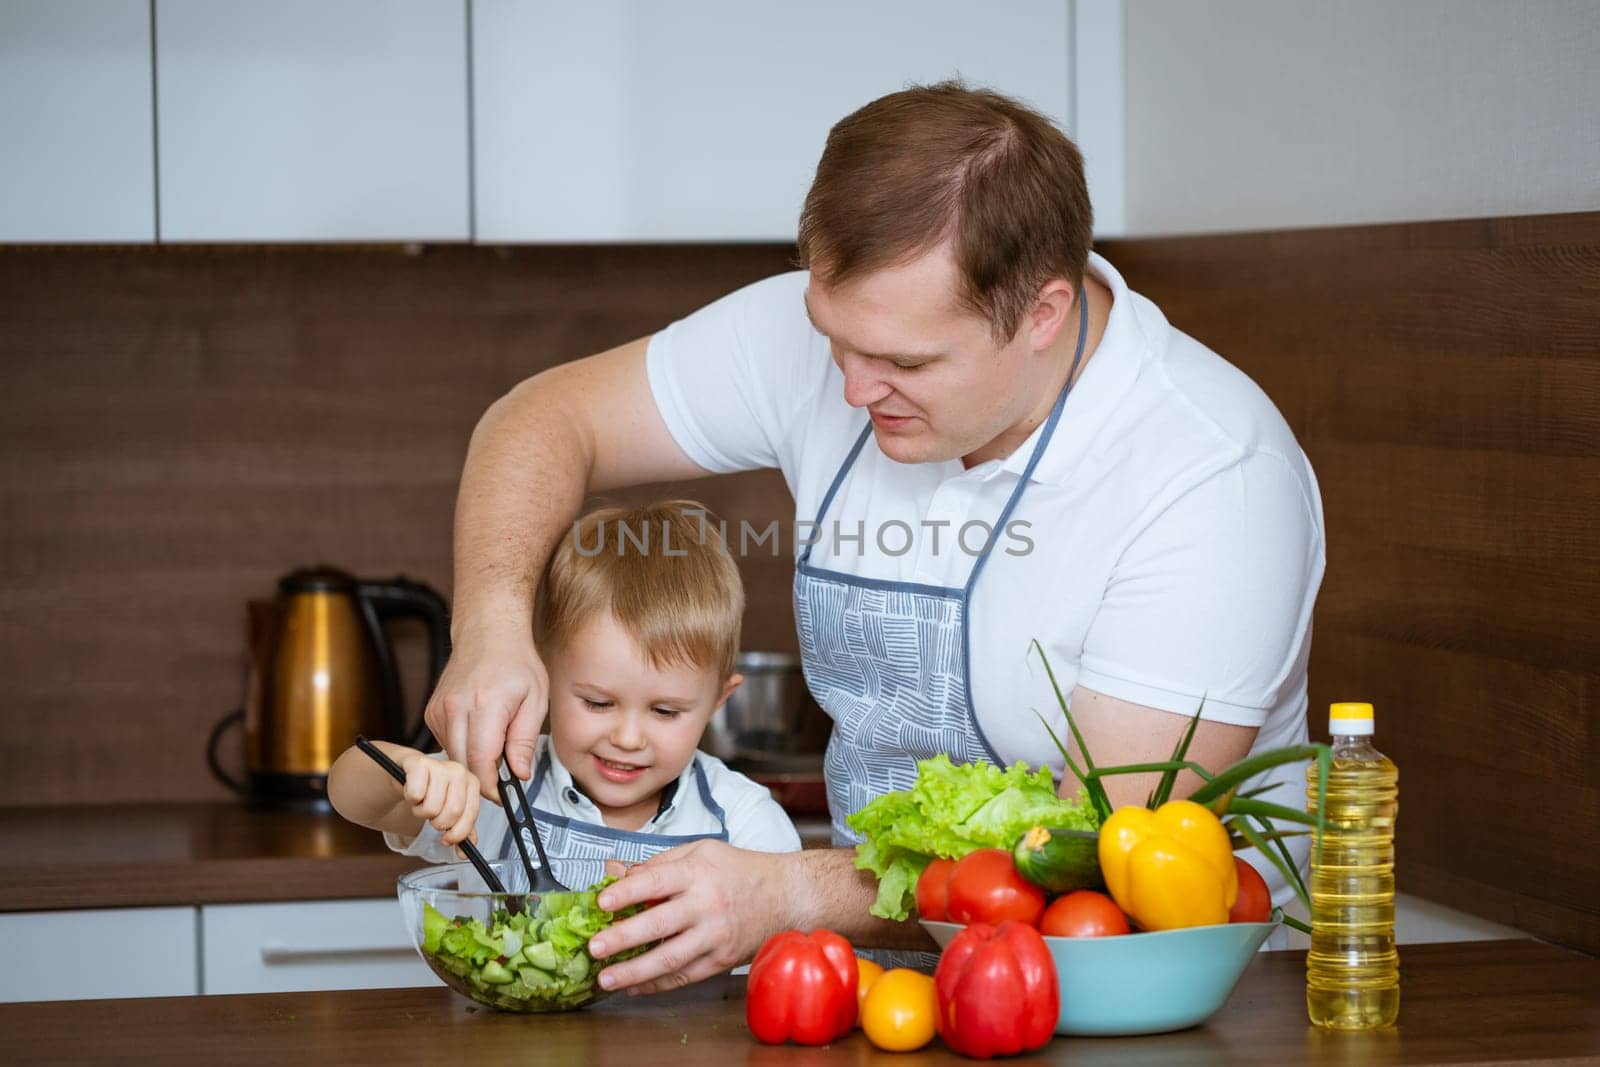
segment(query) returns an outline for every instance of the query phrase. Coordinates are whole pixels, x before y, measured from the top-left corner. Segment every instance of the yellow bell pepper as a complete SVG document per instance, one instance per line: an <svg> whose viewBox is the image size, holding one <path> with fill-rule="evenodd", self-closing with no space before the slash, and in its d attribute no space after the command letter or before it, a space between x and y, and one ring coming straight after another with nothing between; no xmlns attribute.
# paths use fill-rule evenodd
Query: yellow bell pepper
<svg viewBox="0 0 1600 1067"><path fill-rule="evenodd" d="M1216 815L1200 804L1185 799L1165 803L1155 810L1130 806L1117 809L1099 829L1098 855L1104 879L1115 902L1143 929L1152 931L1226 923L1238 891L1236 870L1229 837Z"/></svg>

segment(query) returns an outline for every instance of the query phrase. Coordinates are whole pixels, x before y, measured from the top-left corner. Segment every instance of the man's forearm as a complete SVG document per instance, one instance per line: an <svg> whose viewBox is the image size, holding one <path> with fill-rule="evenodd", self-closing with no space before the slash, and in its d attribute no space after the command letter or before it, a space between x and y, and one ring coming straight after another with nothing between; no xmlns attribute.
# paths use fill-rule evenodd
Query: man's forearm
<svg viewBox="0 0 1600 1067"><path fill-rule="evenodd" d="M792 855L790 875L786 881L790 925L804 929L826 928L840 934L857 946L930 951L938 951L937 943L914 921L896 922L871 916L869 910L877 894L877 881L871 872L854 869L852 849L809 849Z"/></svg>
<svg viewBox="0 0 1600 1067"><path fill-rule="evenodd" d="M527 633L531 622L532 597L541 568L582 506L592 460L590 443L558 403L560 368L521 384L486 411L474 432L463 471L455 516L455 568L452 637L459 641L464 630L483 627Z"/></svg>

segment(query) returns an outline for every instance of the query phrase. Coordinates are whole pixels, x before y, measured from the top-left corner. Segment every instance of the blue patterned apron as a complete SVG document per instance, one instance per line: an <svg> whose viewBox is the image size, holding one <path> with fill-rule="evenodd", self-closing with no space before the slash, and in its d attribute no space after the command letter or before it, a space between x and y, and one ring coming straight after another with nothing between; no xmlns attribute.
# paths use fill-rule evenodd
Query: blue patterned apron
<svg viewBox="0 0 1600 1067"><path fill-rule="evenodd" d="M675 835L621 830L583 821L541 809L534 802L551 767L548 749L541 756L527 793L553 873L564 885L576 890L586 889L604 877L604 861L613 859L631 863L640 862L668 849L698 840L728 841L729 837L724 809L714 799L698 757L691 764L701 800L719 823L718 833ZM512 829L509 825L498 852L499 860L517 858ZM535 855L532 839L524 838L530 858Z"/></svg>
<svg viewBox="0 0 1600 1067"><path fill-rule="evenodd" d="M1079 295L1079 336L1072 366L1035 447L982 552L975 559L964 587L952 587L864 578L810 565L810 544L798 558L793 590L803 671L811 694L834 721L824 765L834 845L843 846L859 841L845 820L869 801L888 792L909 789L916 782L918 761L945 753L957 764L983 759L1001 763L977 720L971 693L969 610L972 592L1000 532L1004 530L1052 436L1083 355L1088 326L1086 299ZM872 433L870 419L836 474L819 507L815 529L820 530L829 507Z"/></svg>

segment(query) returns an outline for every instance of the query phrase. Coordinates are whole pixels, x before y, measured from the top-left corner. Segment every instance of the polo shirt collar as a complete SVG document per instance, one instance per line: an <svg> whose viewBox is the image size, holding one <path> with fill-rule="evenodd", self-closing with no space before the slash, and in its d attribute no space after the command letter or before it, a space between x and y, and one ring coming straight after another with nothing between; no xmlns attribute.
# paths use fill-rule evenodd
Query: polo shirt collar
<svg viewBox="0 0 1600 1067"><path fill-rule="evenodd" d="M561 805L576 813L582 820L597 824L603 823L597 805L576 784L570 772L561 761L552 742L546 738L545 748L549 758L548 779ZM691 759L679 777L664 786L658 812L641 828L641 832L648 829L671 815L676 809L678 801L692 785L685 780L694 772L694 759Z"/></svg>
<svg viewBox="0 0 1600 1067"><path fill-rule="evenodd" d="M1097 347L1067 399L1047 449L1032 473L1030 481L1058 485L1065 483L1097 433L1114 412L1118 401L1133 384L1151 347L1133 307L1135 296L1112 265L1097 253L1089 253L1088 271L1112 292L1112 306L1108 322ZM999 469L1020 478L1047 423L1041 425L1001 463Z"/></svg>

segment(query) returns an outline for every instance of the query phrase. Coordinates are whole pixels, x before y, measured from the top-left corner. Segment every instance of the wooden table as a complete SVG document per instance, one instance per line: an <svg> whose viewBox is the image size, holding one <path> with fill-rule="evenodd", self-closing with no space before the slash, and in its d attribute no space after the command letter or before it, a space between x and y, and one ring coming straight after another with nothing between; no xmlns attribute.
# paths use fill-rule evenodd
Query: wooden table
<svg viewBox="0 0 1600 1067"><path fill-rule="evenodd" d="M723 977L672 995L646 998L614 997L585 1011L551 1016L515 1016L483 1009L441 988L0 1005L0 1036L8 1062L80 1064L140 1060L169 1064L322 1063L440 1064L591 1064L606 1067L657 1067L664 1064L925 1064L962 1061L938 1044L915 1054L890 1054L874 1050L858 1032L825 1049L757 1045L744 1027L743 978ZM1059 1038L1039 1053L1016 1062L1086 1065L1329 1064L1408 1064L1600 1063L1600 962L1531 940L1406 946L1402 951L1403 996L1400 1026L1392 1031L1349 1035L1320 1032L1305 1022L1303 952L1267 953L1253 963L1224 1009L1205 1026L1176 1034L1137 1038Z"/></svg>
<svg viewBox="0 0 1600 1067"><path fill-rule="evenodd" d="M388 850L379 834L327 813L257 811L236 803L0 808L0 855L26 858L0 867L0 912L385 897L394 895L396 877L423 864ZM830 840L827 820L797 819L805 846L823 846Z"/></svg>

